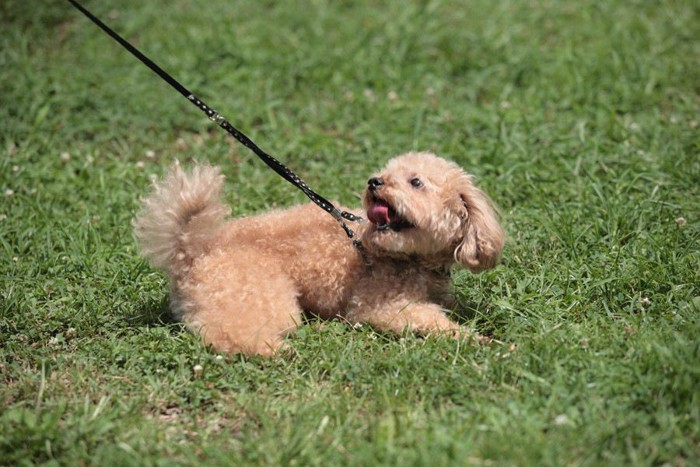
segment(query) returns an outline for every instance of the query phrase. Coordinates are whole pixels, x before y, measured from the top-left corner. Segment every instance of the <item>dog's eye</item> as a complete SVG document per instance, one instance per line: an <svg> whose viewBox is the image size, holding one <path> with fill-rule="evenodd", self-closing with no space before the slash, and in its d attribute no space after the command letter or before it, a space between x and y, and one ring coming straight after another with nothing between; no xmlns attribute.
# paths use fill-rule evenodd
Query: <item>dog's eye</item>
<svg viewBox="0 0 700 467"><path fill-rule="evenodd" d="M416 188L419 188L423 186L423 183L419 178L415 177L417 178L412 178L410 181L411 185Z"/></svg>

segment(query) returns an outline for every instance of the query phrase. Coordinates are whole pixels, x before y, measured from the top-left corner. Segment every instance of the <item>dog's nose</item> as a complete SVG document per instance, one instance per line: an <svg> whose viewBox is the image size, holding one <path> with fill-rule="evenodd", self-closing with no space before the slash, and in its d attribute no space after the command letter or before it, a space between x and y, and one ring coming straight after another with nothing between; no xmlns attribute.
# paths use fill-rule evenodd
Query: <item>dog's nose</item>
<svg viewBox="0 0 700 467"><path fill-rule="evenodd" d="M368 186L371 191L375 191L376 189L384 184L384 182L381 178L377 177L373 177L368 180Z"/></svg>

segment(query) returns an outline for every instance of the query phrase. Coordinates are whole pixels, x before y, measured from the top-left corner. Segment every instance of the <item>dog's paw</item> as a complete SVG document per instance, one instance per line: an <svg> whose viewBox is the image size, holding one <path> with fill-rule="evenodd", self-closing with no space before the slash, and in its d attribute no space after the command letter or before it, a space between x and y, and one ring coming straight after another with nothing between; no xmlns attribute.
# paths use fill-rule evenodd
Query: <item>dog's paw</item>
<svg viewBox="0 0 700 467"><path fill-rule="evenodd" d="M452 338L466 342L473 345L482 345L491 343L493 339L466 328L460 326L459 328L452 329L448 331Z"/></svg>

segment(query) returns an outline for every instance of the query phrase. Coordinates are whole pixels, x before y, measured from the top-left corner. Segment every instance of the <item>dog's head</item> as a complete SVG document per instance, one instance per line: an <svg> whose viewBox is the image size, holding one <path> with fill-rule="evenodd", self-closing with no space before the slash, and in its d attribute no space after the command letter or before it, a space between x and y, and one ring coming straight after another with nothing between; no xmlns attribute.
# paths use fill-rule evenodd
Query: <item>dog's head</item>
<svg viewBox="0 0 700 467"><path fill-rule="evenodd" d="M484 193L473 185L471 177L455 164L429 153L412 152L390 160L384 169L370 178L363 196L363 202L370 224L362 233L362 242L369 251L377 255L434 258L440 258L449 263L452 258L475 273L495 266L504 245L504 234L490 201Z"/></svg>

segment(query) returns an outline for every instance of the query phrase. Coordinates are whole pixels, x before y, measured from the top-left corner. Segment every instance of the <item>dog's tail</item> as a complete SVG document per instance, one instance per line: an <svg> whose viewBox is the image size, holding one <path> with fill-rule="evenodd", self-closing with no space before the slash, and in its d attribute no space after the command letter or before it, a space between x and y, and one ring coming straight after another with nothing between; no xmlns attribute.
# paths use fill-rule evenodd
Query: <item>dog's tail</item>
<svg viewBox="0 0 700 467"><path fill-rule="evenodd" d="M220 202L220 194L223 183L223 176L215 166L197 166L187 175L176 161L171 167L167 175L159 182L154 182L153 193L142 201L142 209L133 223L135 234L139 241L142 256L148 259L151 265L165 271L173 278L178 278L187 273L194 258L203 253L206 249L210 236L223 222L230 210Z"/></svg>

